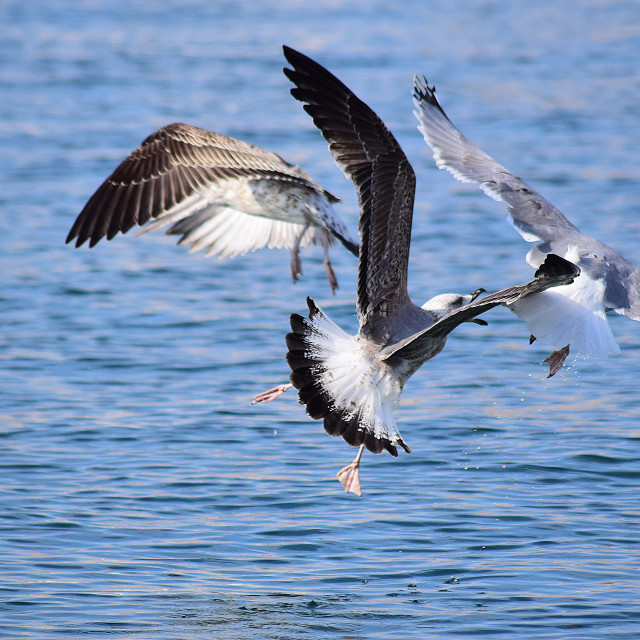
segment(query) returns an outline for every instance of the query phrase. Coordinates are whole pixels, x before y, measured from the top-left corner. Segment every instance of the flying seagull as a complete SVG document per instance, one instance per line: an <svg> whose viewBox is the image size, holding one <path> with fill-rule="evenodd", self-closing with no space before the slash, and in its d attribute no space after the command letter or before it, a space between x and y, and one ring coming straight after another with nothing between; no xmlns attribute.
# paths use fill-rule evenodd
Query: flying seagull
<svg viewBox="0 0 640 640"><path fill-rule="evenodd" d="M536 269L549 253L555 253L578 265L582 272L572 285L542 292L510 307L527 325L532 342L537 339L549 344L555 351L545 360L549 365L549 377L553 376L561 367L571 348L600 357L620 351L605 315L606 311L613 310L634 320L640 320L640 271L609 246L580 232L565 216L541 195L474 145L452 124L436 98L434 87L416 77L414 81L414 98L419 128L432 151L438 167L446 169L459 181L479 184L486 194L507 205L511 223L527 242L540 242L527 253L527 262Z"/></svg>
<svg viewBox="0 0 640 640"><path fill-rule="evenodd" d="M533 281L478 298L477 291L467 297L454 294L443 294L433 299L422 309L411 302L407 290L407 275L415 186L414 172L398 143L379 117L344 84L318 63L288 47L284 47L285 57L293 69L285 68L284 72L294 85L291 94L302 103L327 141L335 161L354 185L360 208L359 229L361 237L357 286L357 314L360 326L357 336L350 336L339 327L308 297L309 319L293 313L290 320L292 331L286 337L291 384L298 390L298 397L310 417L323 420L325 429L331 436L342 436L347 443L360 448L357 458L342 471L340 479L346 489L359 493L359 463L364 447L376 455L385 450L396 457L398 447L411 452L396 426L393 412L406 381L423 364L441 351L450 332L465 321L473 321L479 315L498 305L512 305L550 287L571 283L579 271L572 263L554 255L548 256L536 273Z"/></svg>
<svg viewBox="0 0 640 640"><path fill-rule="evenodd" d="M231 257L265 247L291 249L291 273L294 283L302 273L299 248L310 243L323 245L324 251L324 266L333 291L339 286L328 257L328 249L337 239L354 255L358 256L358 246L349 236L346 226L336 214L332 205L340 200L314 182L305 171L287 162L276 154L225 135L183 123L173 123L148 136L139 147L130 153L89 199L70 230L66 242L76 239L76 248L88 240L91 248L104 236L110 241L118 232L125 233L135 226L143 226L141 233L169 225L168 234L181 235L178 245L189 245L191 252L205 249L207 256Z"/></svg>

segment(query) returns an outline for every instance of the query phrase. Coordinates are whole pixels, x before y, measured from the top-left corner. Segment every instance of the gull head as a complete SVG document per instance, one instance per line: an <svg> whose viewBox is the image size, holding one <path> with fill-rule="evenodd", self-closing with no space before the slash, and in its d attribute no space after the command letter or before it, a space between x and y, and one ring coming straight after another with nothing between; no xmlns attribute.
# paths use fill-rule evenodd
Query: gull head
<svg viewBox="0 0 640 640"><path fill-rule="evenodd" d="M432 298L423 304L422 308L436 317L436 320L440 320L456 310L474 301L480 294L485 293L486 289L478 288L471 293L466 295L451 293L440 294ZM470 321L483 325L488 324L483 320L475 318Z"/></svg>

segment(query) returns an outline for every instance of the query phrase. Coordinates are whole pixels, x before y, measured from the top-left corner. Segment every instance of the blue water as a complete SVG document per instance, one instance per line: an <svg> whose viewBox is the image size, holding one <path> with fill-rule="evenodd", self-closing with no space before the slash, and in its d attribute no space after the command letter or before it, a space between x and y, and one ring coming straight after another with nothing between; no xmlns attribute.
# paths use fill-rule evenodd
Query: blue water
<svg viewBox="0 0 640 640"><path fill-rule="evenodd" d="M640 150L640 9L636 1L500 3L489 0L317 2L106 2L102 0L7 2L0 4L0 438L0 638L420 639L429 638L632 639L640 638L640 401L638 397L640 325L619 316L610 319L623 353L604 362L574 359L552 380L545 380L544 346L528 346L525 328L503 308L488 313L489 327L461 326L444 351L408 382L397 418L412 455L364 457L362 499L344 494L334 475L355 453L308 418L291 393L265 407L249 406L252 395L286 379L283 338L291 312L303 312L309 294L345 328L354 331L355 260L338 248L332 254L341 289L331 296L317 250L304 252L305 277L296 286L289 282L287 252L262 252L224 263L189 254L160 233L103 242L91 250L63 245L67 233L82 205L122 158L154 129L177 120L204 126L279 152L345 201L339 210L354 231L358 214L352 187L339 172L309 118L289 95L280 46L286 43L322 61L375 109L394 131L419 175L409 289L417 302L443 291L499 288L529 279L525 244L510 226L500 205L435 168L413 118L410 91L413 73L427 74L454 122L476 143L537 187L578 225L640 264Z"/></svg>

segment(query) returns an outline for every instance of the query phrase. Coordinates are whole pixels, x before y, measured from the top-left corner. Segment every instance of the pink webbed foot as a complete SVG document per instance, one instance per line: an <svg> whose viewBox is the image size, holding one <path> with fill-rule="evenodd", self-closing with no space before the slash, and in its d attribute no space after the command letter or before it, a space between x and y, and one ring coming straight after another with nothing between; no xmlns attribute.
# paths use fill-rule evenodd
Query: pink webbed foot
<svg viewBox="0 0 640 640"><path fill-rule="evenodd" d="M251 404L252 405L269 402L275 399L281 395L294 385L289 383L287 384L282 384L275 387L259 394L258 394L252 399Z"/></svg>
<svg viewBox="0 0 640 640"><path fill-rule="evenodd" d="M350 492L360 497L362 497L359 474L359 467L364 448L362 444L355 459L348 465L344 467L336 474L346 493Z"/></svg>
<svg viewBox="0 0 640 640"><path fill-rule="evenodd" d="M569 345L568 345L554 352L543 361L549 365L549 371L548 378L549 378L556 374L562 366L569 353Z"/></svg>

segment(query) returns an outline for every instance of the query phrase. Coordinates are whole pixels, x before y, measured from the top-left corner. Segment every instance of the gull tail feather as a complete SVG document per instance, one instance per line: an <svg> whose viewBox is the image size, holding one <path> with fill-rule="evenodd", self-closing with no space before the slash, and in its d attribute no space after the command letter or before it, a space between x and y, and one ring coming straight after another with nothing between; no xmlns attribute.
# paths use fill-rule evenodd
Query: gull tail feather
<svg viewBox="0 0 640 640"><path fill-rule="evenodd" d="M386 450L393 456L397 456L397 446L402 447L407 452L411 451L398 432L393 414L401 389L389 373L387 365L381 362L361 344L357 337L350 336L332 321L308 298L309 320L295 313L291 317L292 332L286 335L286 343L288 348L287 361L291 369L290 381L298 391L299 401L306 406L306 411L311 418L323 420L325 430L329 435L342 438L352 446L364 445L371 453L378 454Z"/></svg>

